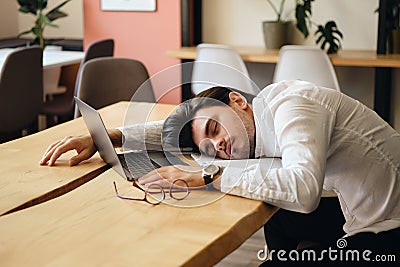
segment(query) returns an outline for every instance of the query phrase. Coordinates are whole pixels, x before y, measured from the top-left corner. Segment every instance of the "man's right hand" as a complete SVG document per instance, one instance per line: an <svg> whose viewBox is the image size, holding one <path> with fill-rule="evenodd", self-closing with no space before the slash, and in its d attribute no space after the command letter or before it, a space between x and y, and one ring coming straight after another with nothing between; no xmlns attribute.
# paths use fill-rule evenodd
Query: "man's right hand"
<svg viewBox="0 0 400 267"><path fill-rule="evenodd" d="M69 163L70 167L76 165L85 160L90 158L95 154L97 150L90 135L85 135L81 136L73 137L75 136L69 136L60 141L56 142L49 146L39 163L40 165L44 165L48 164L49 166L53 166L56 161L60 156L66 152L71 150L75 150L78 154L70 158Z"/></svg>

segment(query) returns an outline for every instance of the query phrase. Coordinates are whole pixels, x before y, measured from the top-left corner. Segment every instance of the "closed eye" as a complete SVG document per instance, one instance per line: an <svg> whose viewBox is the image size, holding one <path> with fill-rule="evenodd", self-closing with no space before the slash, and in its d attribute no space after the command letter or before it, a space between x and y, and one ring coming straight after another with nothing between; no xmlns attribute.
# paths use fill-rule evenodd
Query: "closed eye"
<svg viewBox="0 0 400 267"><path fill-rule="evenodd" d="M210 119L209 119L206 126L206 136L209 137L213 137L217 135L218 134L219 124L216 120Z"/></svg>
<svg viewBox="0 0 400 267"><path fill-rule="evenodd" d="M213 131L214 137L218 132L218 124L215 120L214 123L213 129L214 127Z"/></svg>

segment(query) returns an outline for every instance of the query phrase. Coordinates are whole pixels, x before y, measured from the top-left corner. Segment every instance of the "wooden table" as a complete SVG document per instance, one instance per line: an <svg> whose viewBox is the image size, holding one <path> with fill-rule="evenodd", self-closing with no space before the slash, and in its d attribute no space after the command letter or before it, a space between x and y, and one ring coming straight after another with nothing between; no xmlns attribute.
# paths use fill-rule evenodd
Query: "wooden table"
<svg viewBox="0 0 400 267"><path fill-rule="evenodd" d="M329 56L333 65L336 66L370 67L385 67L400 68L400 54L384 55L377 55L375 51L369 50L341 50L338 54L330 55ZM260 47L233 47L241 56L243 60L248 62L269 63L277 64L279 57L279 50L273 50ZM183 47L179 49L167 51L167 56L181 59L188 59L192 60L196 59L196 47Z"/></svg>
<svg viewBox="0 0 400 267"><path fill-rule="evenodd" d="M0 218L0 266L22 266L28 263L32 266L52 265L57 266L212 266L238 247L272 216L276 209L261 202L227 195L219 199L221 193L206 191L192 191L186 201L188 206L199 201L203 204L205 199L216 200L209 204L191 208L175 207L170 204L162 204L158 206L152 206L145 202L127 201L116 198L111 182L117 181L120 190L138 196L142 193L123 180L111 169L103 174L69 193L51 201Z"/></svg>
<svg viewBox="0 0 400 267"><path fill-rule="evenodd" d="M129 201L116 198L112 182L117 181L120 193L140 197L143 192L135 188L111 169L97 176L106 166L97 156L83 164L73 167L68 167L67 160L71 154L62 157L54 167L39 166L38 162L49 143L68 135L87 133L82 118L75 120L27 137L4 144L0 146L0 169L3 177L0 181L0 229L0 266L22 266L28 264L32 266L56 265L63 266L212 266L238 247L270 218L277 209L262 202L223 194L215 191L199 190L192 190L186 200L179 201L170 199L156 207L141 201ZM130 114L125 121L129 123L163 119L175 106L158 104L148 117L143 115L143 110L150 110L151 103L133 103ZM103 109L101 113L107 127L115 127L121 124L129 104L122 102ZM25 209L3 215L11 210L19 208ZM42 202L40 205L30 206Z"/></svg>
<svg viewBox="0 0 400 267"><path fill-rule="evenodd" d="M376 68L375 87L374 107L378 114L387 121L390 121L391 101L391 68L400 68L400 54L378 55L376 51L368 50L342 50L337 54L333 55L329 55L332 63L335 66L366 67L372 67ZM269 50L263 47L233 47L240 54L244 61L250 62L267 63L277 63L279 58L279 50ZM167 51L168 56L180 59L184 62L194 60L196 57L196 47L183 47L179 49ZM190 86L182 86L183 91L182 94L185 101L190 95Z"/></svg>
<svg viewBox="0 0 400 267"><path fill-rule="evenodd" d="M39 166L39 161L46 149L50 144L63 138L68 135L80 135L88 132L82 118L79 118L26 137L2 144L0 144L0 171L1 175L0 184L0 215L16 210L32 206L66 193L93 178L108 168L98 155L82 164L72 167L68 167L68 160L75 152L68 153L60 158L54 167ZM100 111L105 123L108 128L114 128L123 125L125 113L128 107L128 102L121 102L105 108ZM128 119L134 122L144 122L147 118L142 114L153 105L147 103L136 103L131 107L132 111L138 110L136 113L132 112ZM164 118L175 107L172 105L167 105L159 104L148 120L159 120Z"/></svg>

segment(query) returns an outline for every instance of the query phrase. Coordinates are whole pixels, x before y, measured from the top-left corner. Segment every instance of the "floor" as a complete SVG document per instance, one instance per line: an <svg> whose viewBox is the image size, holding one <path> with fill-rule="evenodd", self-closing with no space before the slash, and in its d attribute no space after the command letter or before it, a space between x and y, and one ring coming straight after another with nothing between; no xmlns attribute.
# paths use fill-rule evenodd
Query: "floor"
<svg viewBox="0 0 400 267"><path fill-rule="evenodd" d="M263 228L262 228L254 234L244 243L237 249L230 254L217 264L216 263L215 267L251 267L258 266L263 262L258 259L257 254L259 250L264 249L265 243Z"/></svg>

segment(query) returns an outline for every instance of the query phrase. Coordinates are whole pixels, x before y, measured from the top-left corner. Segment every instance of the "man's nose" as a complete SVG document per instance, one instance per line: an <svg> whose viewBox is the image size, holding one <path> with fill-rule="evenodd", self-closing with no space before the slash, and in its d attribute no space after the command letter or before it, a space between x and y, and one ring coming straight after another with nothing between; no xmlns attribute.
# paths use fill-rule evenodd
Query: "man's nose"
<svg viewBox="0 0 400 267"><path fill-rule="evenodd" d="M218 138L220 139L215 140L214 145L216 151L226 150L225 149L225 140L222 138Z"/></svg>

